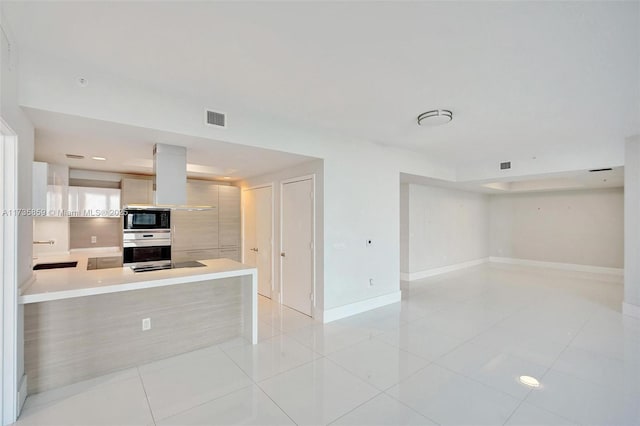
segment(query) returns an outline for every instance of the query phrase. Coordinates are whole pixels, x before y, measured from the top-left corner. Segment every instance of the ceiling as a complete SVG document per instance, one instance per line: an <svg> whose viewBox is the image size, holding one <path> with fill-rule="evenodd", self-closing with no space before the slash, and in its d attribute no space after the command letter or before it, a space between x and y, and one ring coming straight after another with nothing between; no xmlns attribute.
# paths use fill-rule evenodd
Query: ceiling
<svg viewBox="0 0 640 426"><path fill-rule="evenodd" d="M19 47L78 62L169 92L215 100L223 111L226 104L271 114L371 141L417 150L454 163L550 155L559 151L594 156L640 130L640 2L626 2L318 2L2 2L5 18ZM415 124L418 113L439 107L453 110L454 122L441 127L421 129Z"/></svg>
<svg viewBox="0 0 640 426"><path fill-rule="evenodd" d="M454 182L402 173L400 179L402 183L406 183L433 186L466 191L490 194L500 194L504 195L516 193L592 189L619 188L624 186L624 167L615 167L610 170L594 171L584 170L524 177L519 179L507 178L499 181L481 182Z"/></svg>
<svg viewBox="0 0 640 426"><path fill-rule="evenodd" d="M313 160L313 158L304 156L183 135L51 112L25 108L26 113L36 129L35 146L35 160L58 164L63 164L75 169L79 169L142 174L153 174L153 147L156 142L187 147L187 176L195 178L218 180L227 177L230 182L276 171ZM65 154L84 155L85 159L68 159ZM105 157L105 161L92 160L92 156Z"/></svg>

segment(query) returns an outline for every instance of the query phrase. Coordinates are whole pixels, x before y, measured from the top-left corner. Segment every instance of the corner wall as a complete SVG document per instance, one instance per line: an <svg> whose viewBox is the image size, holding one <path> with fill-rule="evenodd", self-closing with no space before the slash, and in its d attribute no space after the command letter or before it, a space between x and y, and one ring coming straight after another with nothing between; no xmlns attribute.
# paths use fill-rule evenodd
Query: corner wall
<svg viewBox="0 0 640 426"><path fill-rule="evenodd" d="M451 189L412 184L401 184L401 246L406 247L401 252L402 278L409 280L417 279L462 266L483 262L489 255L489 199L487 195Z"/></svg>

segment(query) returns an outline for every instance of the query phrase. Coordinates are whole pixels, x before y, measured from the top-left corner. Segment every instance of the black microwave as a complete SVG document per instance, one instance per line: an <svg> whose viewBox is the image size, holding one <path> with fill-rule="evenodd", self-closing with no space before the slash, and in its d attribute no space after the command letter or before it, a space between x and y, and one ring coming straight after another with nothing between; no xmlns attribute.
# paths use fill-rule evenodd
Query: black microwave
<svg viewBox="0 0 640 426"><path fill-rule="evenodd" d="M170 209L138 208L129 208L124 210L124 230L156 230L158 229L169 230L171 225L170 222Z"/></svg>

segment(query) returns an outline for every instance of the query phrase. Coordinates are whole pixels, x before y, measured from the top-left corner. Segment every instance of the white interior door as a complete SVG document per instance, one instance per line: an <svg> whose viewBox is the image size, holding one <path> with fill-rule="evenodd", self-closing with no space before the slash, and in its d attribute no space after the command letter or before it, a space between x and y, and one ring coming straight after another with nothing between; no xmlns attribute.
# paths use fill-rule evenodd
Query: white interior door
<svg viewBox="0 0 640 426"><path fill-rule="evenodd" d="M244 224L244 263L256 267L258 271L258 293L268 298L272 298L272 235L273 231L272 210L272 187L263 187L245 191L244 198L245 219Z"/></svg>
<svg viewBox="0 0 640 426"><path fill-rule="evenodd" d="M313 238L314 234L313 213L313 179L307 179L299 181L282 184L281 235L282 233L281 253L282 303L298 311L311 316L312 312L313 277Z"/></svg>

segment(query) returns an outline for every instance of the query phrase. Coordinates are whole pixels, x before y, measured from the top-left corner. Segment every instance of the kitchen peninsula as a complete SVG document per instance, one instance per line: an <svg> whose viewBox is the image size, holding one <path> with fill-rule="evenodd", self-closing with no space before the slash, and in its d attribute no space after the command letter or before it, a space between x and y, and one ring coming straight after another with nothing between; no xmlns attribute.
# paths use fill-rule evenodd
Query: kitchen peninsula
<svg viewBox="0 0 640 426"><path fill-rule="evenodd" d="M257 343L257 273L255 269L229 259L212 259L199 261L203 266L134 273L129 267L87 270L87 256L75 256L72 260L78 262L76 267L34 271L35 281L22 291L18 302L24 306L25 324L25 367L28 379L28 392L34 393L66 385L215 344L239 338Z"/></svg>

